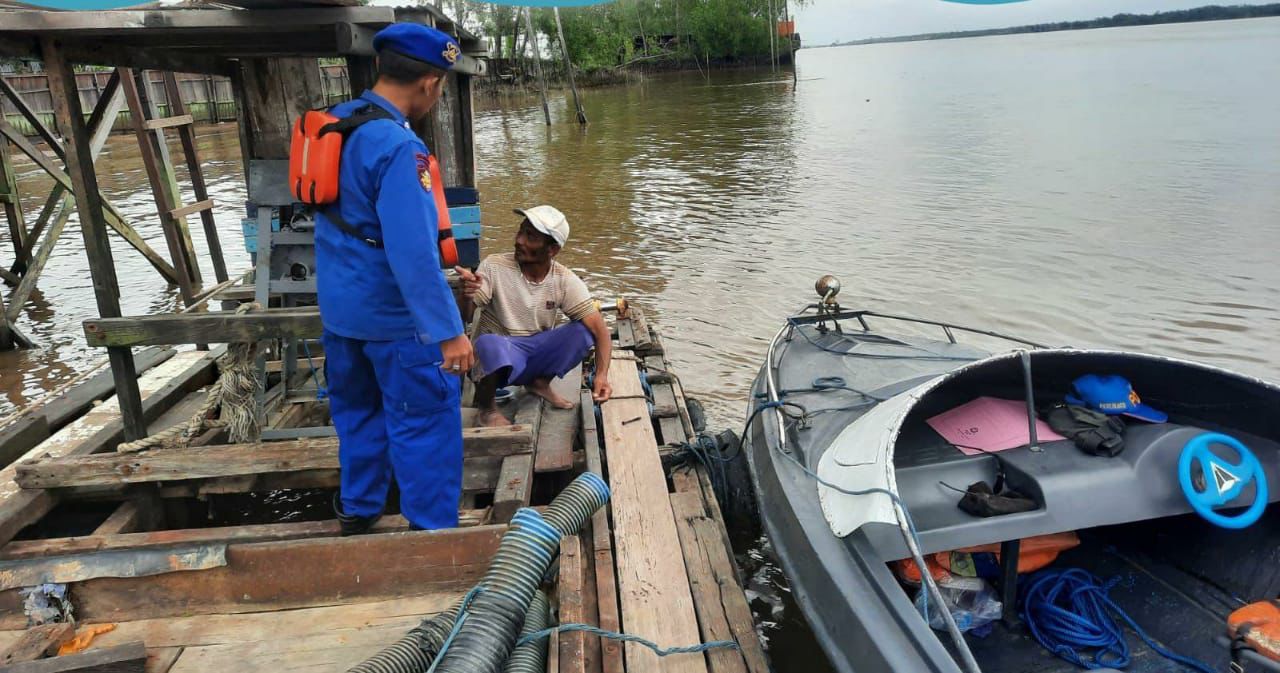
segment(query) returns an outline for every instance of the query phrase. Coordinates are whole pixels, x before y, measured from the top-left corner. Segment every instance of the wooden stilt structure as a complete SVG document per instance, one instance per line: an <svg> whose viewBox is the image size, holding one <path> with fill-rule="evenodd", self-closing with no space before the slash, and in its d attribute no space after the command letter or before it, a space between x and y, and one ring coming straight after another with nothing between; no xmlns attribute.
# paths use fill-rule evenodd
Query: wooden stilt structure
<svg viewBox="0 0 1280 673"><path fill-rule="evenodd" d="M544 114L545 125L550 126L551 122L549 111L546 83L541 66L541 53L535 29L531 17L531 11L530 7L523 7L522 12L528 38L533 50L533 65L534 75L538 84L542 109Z"/></svg>
<svg viewBox="0 0 1280 673"><path fill-rule="evenodd" d="M562 51L563 58L565 63L566 77L571 89L575 105L578 122L583 125L588 123L587 117L581 102L577 88L573 72L573 68L564 34L559 12L557 7L553 7L558 36Z"/></svg>

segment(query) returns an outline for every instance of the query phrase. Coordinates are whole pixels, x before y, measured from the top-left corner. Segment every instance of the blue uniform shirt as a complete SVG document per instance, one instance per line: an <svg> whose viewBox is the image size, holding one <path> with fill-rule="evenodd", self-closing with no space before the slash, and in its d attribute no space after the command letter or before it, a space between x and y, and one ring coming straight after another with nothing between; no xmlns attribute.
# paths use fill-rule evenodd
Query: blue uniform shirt
<svg viewBox="0 0 1280 673"><path fill-rule="evenodd" d="M342 231L322 214L317 215L316 239L318 297L324 328L340 336L369 341L390 341L416 337L423 344L435 344L462 334L464 330L453 294L440 267L436 209L430 189L443 189L443 185L431 185L427 172L427 147L412 131L403 114L396 107L372 91L365 91L360 98L337 105L331 112L341 119L370 103L389 111L394 119L367 121L344 140L339 177L339 201L328 208L339 208L341 217L363 233L384 243L378 249Z"/></svg>

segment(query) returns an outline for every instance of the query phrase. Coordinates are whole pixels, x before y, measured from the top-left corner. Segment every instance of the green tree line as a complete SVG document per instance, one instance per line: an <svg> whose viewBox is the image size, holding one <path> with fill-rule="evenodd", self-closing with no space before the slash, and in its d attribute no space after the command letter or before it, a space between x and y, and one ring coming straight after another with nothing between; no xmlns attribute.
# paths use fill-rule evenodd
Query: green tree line
<svg viewBox="0 0 1280 673"><path fill-rule="evenodd" d="M621 0L593 6L560 9L565 42L575 67L587 71L617 68L639 63L701 59L728 61L767 58L773 49L785 54L786 41L777 36L777 24L805 0ZM491 55L497 59L510 59L532 54L521 8L459 0L447 0L444 9L464 26L490 39L494 44ZM560 52L559 40L552 9L538 8L530 10L538 42L546 57Z"/></svg>
<svg viewBox="0 0 1280 673"><path fill-rule="evenodd" d="M838 46L862 44L960 38L1007 34L1030 33L1161 24L1280 16L1280 3L1262 5L1236 5L1228 6L1212 5L1182 10L1176 10L1146 14L1120 13L1112 16L1078 21L1069 21L1018 26L1004 28L910 35L906 36L866 39L833 44L828 46Z"/></svg>

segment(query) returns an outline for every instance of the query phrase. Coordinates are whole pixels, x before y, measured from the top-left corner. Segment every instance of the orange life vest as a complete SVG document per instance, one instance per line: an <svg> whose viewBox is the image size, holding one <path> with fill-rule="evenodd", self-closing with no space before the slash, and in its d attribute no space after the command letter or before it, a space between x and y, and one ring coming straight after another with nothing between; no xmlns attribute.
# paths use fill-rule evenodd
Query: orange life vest
<svg viewBox="0 0 1280 673"><path fill-rule="evenodd" d="M1238 609L1228 616L1228 632L1233 641L1232 654L1235 660L1237 643L1269 659L1280 661L1280 600L1268 600L1253 603Z"/></svg>
<svg viewBox="0 0 1280 673"><path fill-rule="evenodd" d="M315 206L328 206L337 202L339 195L339 175L342 147L345 137L365 123L378 119L392 119L391 114L377 105L369 105L344 118L338 118L327 110L311 110L304 113L295 123L292 134L289 163L289 181L291 194L301 202ZM428 168L437 216L438 244L442 266L455 267L459 263L456 243L453 236L442 176L435 155L428 155ZM382 241L368 236L344 220L336 208L323 208L324 215L341 230L373 247L382 248Z"/></svg>

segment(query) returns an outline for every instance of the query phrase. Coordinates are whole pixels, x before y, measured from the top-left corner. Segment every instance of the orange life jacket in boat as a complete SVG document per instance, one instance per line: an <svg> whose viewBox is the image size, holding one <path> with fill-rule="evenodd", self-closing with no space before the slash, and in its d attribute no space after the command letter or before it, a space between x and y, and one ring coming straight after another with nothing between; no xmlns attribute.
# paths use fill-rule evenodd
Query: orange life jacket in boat
<svg viewBox="0 0 1280 673"><path fill-rule="evenodd" d="M1280 600L1273 600L1255 602L1238 609L1228 616L1228 631L1233 642L1232 653L1234 661L1236 655L1236 645L1240 644L1269 659L1280 661Z"/></svg>
<svg viewBox="0 0 1280 673"><path fill-rule="evenodd" d="M338 118L327 110L309 110L297 119L293 128L289 161L289 181L291 194L301 202L314 206L324 206L336 203L339 196L339 173L342 147L345 137L365 123L378 119L391 119L390 113L378 106L370 104L345 118ZM438 162L434 155L429 154L427 161L437 219L438 244L442 266L452 267L457 265L459 259L444 191L444 185ZM344 232L374 247L382 247L382 242L363 233L345 221L335 208L324 208L324 215Z"/></svg>

